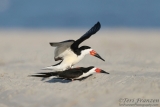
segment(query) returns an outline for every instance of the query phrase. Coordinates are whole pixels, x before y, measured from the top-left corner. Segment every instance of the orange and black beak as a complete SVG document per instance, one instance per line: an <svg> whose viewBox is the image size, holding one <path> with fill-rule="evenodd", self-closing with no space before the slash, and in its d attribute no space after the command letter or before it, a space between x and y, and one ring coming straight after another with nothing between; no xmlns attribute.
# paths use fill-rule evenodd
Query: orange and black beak
<svg viewBox="0 0 160 107"><path fill-rule="evenodd" d="M104 73L109 74L109 73L103 70L101 70L100 73Z"/></svg>
<svg viewBox="0 0 160 107"><path fill-rule="evenodd" d="M101 69L97 68L94 70L98 73L104 73L109 74L109 73Z"/></svg>
<svg viewBox="0 0 160 107"><path fill-rule="evenodd" d="M91 52L90 50L90 55L94 56L104 61L105 61L96 51L92 50Z"/></svg>

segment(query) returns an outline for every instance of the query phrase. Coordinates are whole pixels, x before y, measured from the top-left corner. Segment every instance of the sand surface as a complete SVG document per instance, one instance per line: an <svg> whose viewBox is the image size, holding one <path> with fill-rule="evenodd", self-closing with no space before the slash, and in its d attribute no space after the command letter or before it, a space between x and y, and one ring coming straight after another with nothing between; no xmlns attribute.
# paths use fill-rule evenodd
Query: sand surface
<svg viewBox="0 0 160 107"><path fill-rule="evenodd" d="M49 30L43 31L19 30L7 31L1 30L0 33L0 107L85 107L119 107L122 103L130 104L135 103L138 98L143 99L159 99L159 102L149 103L150 104L158 104L151 107L160 107L160 31L146 30L130 30L126 29L116 30L109 29L111 30L102 30L97 33L80 45L89 45L101 55L106 61L104 62L94 57L88 55L80 62L75 66L83 66L85 67L93 65L102 69L110 73L109 75L101 74L95 74L88 78L83 81L76 81L72 82L64 80L50 79L43 80L40 78L27 77L30 75L38 72L42 72L41 68L57 63L54 60L54 48L49 45L49 42L57 42L62 41L68 39L76 39L80 37L86 30L79 31L77 30L72 31L70 30ZM126 99L134 100L134 102L126 102ZM123 107L128 107L131 105L123 105ZM137 107L136 105L131 107ZM139 102L136 104L140 104Z"/></svg>

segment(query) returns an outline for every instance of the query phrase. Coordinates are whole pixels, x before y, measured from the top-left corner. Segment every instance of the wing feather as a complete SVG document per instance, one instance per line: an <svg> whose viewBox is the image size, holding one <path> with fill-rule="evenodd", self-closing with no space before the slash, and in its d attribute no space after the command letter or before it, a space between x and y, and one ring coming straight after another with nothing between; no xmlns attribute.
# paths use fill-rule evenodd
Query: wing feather
<svg viewBox="0 0 160 107"><path fill-rule="evenodd" d="M100 22L97 22L94 26L81 37L72 44L71 47L73 50L78 48L79 44L86 40L86 39L90 38L90 36L94 34L98 31L100 31L98 30L102 27L101 26Z"/></svg>
<svg viewBox="0 0 160 107"><path fill-rule="evenodd" d="M55 61L58 61L58 59L62 60L63 58L67 53L67 49L71 47L70 46L74 43L74 40L65 40L67 41L57 42L51 42L50 45L57 48L55 49L54 54Z"/></svg>
<svg viewBox="0 0 160 107"><path fill-rule="evenodd" d="M82 71L77 69L78 70L68 70L60 73L59 76L59 77L68 78L69 79L76 78L82 75L84 73Z"/></svg>

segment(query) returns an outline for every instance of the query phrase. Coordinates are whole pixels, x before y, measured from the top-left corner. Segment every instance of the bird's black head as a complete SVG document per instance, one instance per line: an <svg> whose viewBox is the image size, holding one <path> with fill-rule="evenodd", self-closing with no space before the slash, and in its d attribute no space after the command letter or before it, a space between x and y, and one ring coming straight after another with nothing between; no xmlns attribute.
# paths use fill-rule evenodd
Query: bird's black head
<svg viewBox="0 0 160 107"><path fill-rule="evenodd" d="M90 67L86 67L82 69L84 73L85 73L94 68L94 66L88 66Z"/></svg>
<svg viewBox="0 0 160 107"><path fill-rule="evenodd" d="M80 55L82 51L89 49L91 49L91 47L87 46L82 46L76 50L73 50L75 54Z"/></svg>
<svg viewBox="0 0 160 107"><path fill-rule="evenodd" d="M92 70L90 69L94 68L94 66L90 66L86 68L89 70Z"/></svg>
<svg viewBox="0 0 160 107"><path fill-rule="evenodd" d="M91 49L91 47L87 46L81 46L79 49L80 51L88 49Z"/></svg>
<svg viewBox="0 0 160 107"><path fill-rule="evenodd" d="M104 61L106 61L94 50L90 48L92 47L86 46L81 46L79 49L79 51L81 54L83 50L83 54L89 54L98 58Z"/></svg>
<svg viewBox="0 0 160 107"><path fill-rule="evenodd" d="M81 70L85 73L89 71L99 73L104 73L109 74L109 73L99 68L97 68L93 66L89 66L89 67L84 68Z"/></svg>

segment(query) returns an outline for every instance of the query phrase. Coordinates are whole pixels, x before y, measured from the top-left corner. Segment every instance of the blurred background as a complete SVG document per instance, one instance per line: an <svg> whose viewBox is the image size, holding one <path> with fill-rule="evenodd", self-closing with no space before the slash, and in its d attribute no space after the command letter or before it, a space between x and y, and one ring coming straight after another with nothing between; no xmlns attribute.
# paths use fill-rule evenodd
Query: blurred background
<svg viewBox="0 0 160 107"><path fill-rule="evenodd" d="M160 26L160 1L158 0L100 0L102 1L94 0L82 0L84 1L70 0L65 1L63 0L0 0L0 28L3 29L21 28L22 29L41 29L64 28L79 28L90 27L98 21L100 21L103 27L114 28L141 28L143 29L148 28L146 29L159 28Z"/></svg>

